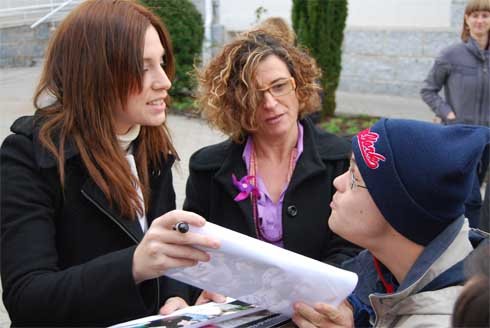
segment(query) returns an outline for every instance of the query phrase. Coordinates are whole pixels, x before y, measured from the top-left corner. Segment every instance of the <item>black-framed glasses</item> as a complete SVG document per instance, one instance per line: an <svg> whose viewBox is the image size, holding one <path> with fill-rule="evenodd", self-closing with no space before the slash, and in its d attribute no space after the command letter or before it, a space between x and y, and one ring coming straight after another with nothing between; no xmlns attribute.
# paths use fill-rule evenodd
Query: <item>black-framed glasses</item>
<svg viewBox="0 0 490 328"><path fill-rule="evenodd" d="M262 92L264 92L262 93L268 92L274 97L278 97L286 95L290 93L296 89L296 85L295 80L292 76L288 78L280 79L269 86L265 88L259 89L257 90Z"/></svg>
<svg viewBox="0 0 490 328"><path fill-rule="evenodd" d="M349 169L350 174L351 178L351 186L350 184L351 191L354 187L355 186L361 188L368 189L367 186L360 185L356 180L354 176L353 170L351 169Z"/></svg>

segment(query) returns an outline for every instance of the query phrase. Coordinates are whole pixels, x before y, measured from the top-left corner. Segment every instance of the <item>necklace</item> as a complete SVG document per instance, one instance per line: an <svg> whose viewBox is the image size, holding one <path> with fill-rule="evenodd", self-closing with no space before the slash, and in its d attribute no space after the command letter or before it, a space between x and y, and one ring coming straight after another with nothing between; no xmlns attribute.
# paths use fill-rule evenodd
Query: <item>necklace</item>
<svg viewBox="0 0 490 328"><path fill-rule="evenodd" d="M257 202L260 195L258 197L252 194L251 193L251 198L253 214L253 218L257 236L261 239L266 241L270 243L277 243L283 239L283 232L276 238L269 238L264 230L263 225L263 219L259 215ZM251 148L251 153L249 165L250 174L253 178L250 183L257 187L257 162L258 162L253 142L252 141ZM297 149L296 147L292 149L288 169L286 185L288 185L291 179L294 168L297 155Z"/></svg>

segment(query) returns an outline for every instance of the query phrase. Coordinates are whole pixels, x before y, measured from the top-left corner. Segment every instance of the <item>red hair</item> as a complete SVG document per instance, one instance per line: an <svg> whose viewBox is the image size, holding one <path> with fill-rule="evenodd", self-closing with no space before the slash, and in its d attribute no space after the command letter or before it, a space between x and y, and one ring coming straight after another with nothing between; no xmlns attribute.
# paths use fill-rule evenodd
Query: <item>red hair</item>
<svg viewBox="0 0 490 328"><path fill-rule="evenodd" d="M57 159L61 184L65 183L65 161L64 152L65 144L70 140L77 148L89 175L103 192L111 204L115 202L123 217L134 219L137 212L142 214L143 210L134 186L139 184L143 192L146 209L149 205L150 193L148 169L156 169L162 159L166 159L169 154L177 156L165 124L157 127L142 126L134 154L138 169L139 180L133 176L116 137L113 114L116 109L124 110L130 94L142 91L144 35L148 27L153 26L157 31L165 51L165 71L171 80L174 75L174 61L171 43L166 29L160 19L146 8L132 1L126 0L90 0L81 4L68 15L57 29L51 40L41 78L36 90L34 102L41 125L40 134L40 141ZM54 98L54 102L46 106L40 106L40 100L46 93Z"/></svg>

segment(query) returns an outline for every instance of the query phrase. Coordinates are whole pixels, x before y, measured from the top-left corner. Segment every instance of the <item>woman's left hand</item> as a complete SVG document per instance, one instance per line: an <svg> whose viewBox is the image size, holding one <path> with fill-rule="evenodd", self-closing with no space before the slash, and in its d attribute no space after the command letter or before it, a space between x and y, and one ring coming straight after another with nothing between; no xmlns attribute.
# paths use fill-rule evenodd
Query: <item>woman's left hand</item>
<svg viewBox="0 0 490 328"><path fill-rule="evenodd" d="M166 315L170 314L175 311L189 306L186 302L185 300L180 297L172 297L168 299L165 303L160 309L159 313L162 315Z"/></svg>
<svg viewBox="0 0 490 328"><path fill-rule="evenodd" d="M224 295L207 291L203 291L198 298L195 304L196 305L198 305L210 302L223 303L226 301L226 297Z"/></svg>
<svg viewBox="0 0 490 328"><path fill-rule="evenodd" d="M325 303L318 303L313 307L300 302L294 304L294 314L292 320L299 328L330 327L354 327L354 321L352 307L346 300L340 304L338 308L332 306Z"/></svg>
<svg viewBox="0 0 490 328"><path fill-rule="evenodd" d="M159 313L162 315L167 315L172 313L177 310L188 307L189 306L183 298L179 297L170 297L160 309ZM210 302L223 303L226 301L226 297L224 295L207 291L203 291L198 298L195 305L198 305Z"/></svg>

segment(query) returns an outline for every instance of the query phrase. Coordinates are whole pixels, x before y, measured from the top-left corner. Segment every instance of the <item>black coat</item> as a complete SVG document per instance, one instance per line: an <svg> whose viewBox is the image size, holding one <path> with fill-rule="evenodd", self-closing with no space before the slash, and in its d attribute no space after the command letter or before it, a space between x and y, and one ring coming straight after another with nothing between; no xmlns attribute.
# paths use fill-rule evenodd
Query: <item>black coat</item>
<svg viewBox="0 0 490 328"><path fill-rule="evenodd" d="M297 161L290 183L284 196L282 215L284 248L297 253L338 266L345 260L357 254L358 248L335 234L330 230L327 223L331 210L329 206L334 192L333 179L347 170L351 151L350 143L334 135L320 131L307 119L301 121L304 128L303 152ZM229 140L218 144L202 148L192 155L189 167L190 174L187 182L184 209L198 213L209 221L244 234L257 238L252 213L252 206L249 198L239 202L232 200L239 193L232 183L232 173L239 179L247 174L246 166L242 158L244 144L236 144Z"/></svg>
<svg viewBox="0 0 490 328"><path fill-rule="evenodd" d="M111 207L101 191L90 178L75 147L68 143L66 151L66 182L63 192L60 185L56 161L40 144L32 117L24 117L17 120L11 128L14 133L6 138L0 151L1 179L1 275L3 287L3 300L14 326L43 326L103 326L156 313L168 296L181 295L182 284L164 277L147 281L136 286L132 274L132 261L134 251L143 234L138 221L120 218L116 210ZM151 174L152 200L147 215L149 225L157 217L175 208L175 194L173 189L171 167L175 159L170 158Z"/></svg>

